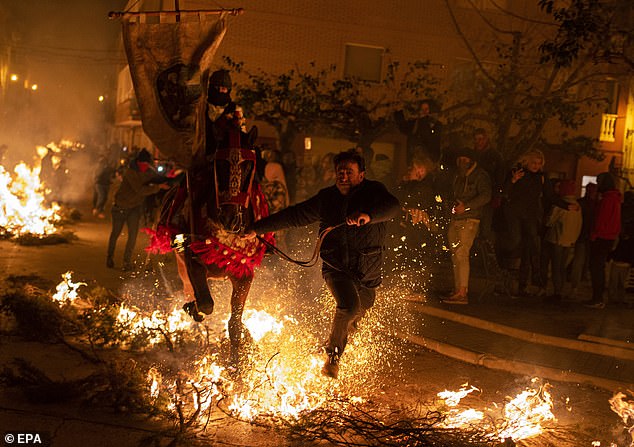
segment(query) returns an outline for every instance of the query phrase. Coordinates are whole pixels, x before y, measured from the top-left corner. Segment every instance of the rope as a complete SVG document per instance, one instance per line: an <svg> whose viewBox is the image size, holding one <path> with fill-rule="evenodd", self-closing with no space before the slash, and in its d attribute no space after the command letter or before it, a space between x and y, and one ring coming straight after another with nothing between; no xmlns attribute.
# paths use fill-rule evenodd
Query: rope
<svg viewBox="0 0 634 447"><path fill-rule="evenodd" d="M261 236L256 236L258 240L275 253L284 259L299 266L308 268L316 265L319 258L319 252L324 239L332 231L347 224L345 222L334 226L328 227L322 232L320 234L310 259L306 261L298 260L292 258L274 245ZM191 238L196 236L203 237L206 236L192 233L187 233L185 234Z"/></svg>
<svg viewBox="0 0 634 447"><path fill-rule="evenodd" d="M258 240L268 247L274 252L284 259L299 266L308 268L314 266L317 262L319 258L319 251L324 239L331 231L344 225L346 225L345 222L339 224L335 226L328 227L322 232L320 234L316 244L312 255L310 259L306 261L296 260L292 258L274 245L267 241L263 237L257 236Z"/></svg>

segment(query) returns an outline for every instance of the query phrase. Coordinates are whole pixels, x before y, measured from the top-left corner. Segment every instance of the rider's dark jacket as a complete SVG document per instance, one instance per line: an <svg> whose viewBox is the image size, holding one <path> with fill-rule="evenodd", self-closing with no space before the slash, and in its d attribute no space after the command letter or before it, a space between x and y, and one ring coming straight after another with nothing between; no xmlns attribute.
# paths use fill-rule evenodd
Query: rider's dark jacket
<svg viewBox="0 0 634 447"><path fill-rule="evenodd" d="M322 273L326 274L333 271L340 271L357 280L367 287L377 287L381 282L381 267L388 221L400 213L399 201L379 182L365 179L346 196L342 195L335 185L320 190L315 196L254 223L253 229L259 234L291 227L300 227L316 222L320 222L320 234L330 227L335 227L324 239L320 249L320 255L323 261ZM359 227L346 225L345 221L346 217L358 211L368 214L371 219L370 223Z"/></svg>

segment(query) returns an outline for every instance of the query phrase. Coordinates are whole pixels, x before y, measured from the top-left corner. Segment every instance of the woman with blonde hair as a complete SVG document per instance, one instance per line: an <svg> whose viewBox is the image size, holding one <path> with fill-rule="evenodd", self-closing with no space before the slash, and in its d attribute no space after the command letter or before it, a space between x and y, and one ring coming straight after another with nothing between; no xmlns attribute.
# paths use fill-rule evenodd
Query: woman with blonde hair
<svg viewBox="0 0 634 447"><path fill-rule="evenodd" d="M519 295L528 295L529 276L532 284L542 290L545 284L544 278L540 268L540 248L544 216L549 210L544 210L544 203L551 204L564 209L574 209L576 205L568 203L554 193L551 183L543 170L545 163L545 157L543 151L536 149L530 149L521 155L506 181L503 190L506 201L504 212L507 224L506 247L501 248L507 258L520 258L519 279Z"/></svg>

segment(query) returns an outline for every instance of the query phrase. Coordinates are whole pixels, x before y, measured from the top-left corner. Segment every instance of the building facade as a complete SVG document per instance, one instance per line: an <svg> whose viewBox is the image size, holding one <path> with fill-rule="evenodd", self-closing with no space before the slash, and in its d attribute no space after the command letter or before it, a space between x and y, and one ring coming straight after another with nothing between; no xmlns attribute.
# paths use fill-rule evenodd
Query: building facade
<svg viewBox="0 0 634 447"><path fill-rule="evenodd" d="M488 17L506 32L522 31L527 28L525 17L539 17L540 13L534 1L401 0L393 2L351 0L346 2L298 0L270 0L246 1L228 0L222 3L224 8L244 8L244 14L227 17L227 32L215 57L219 68L223 65L223 55L250 68L272 73L306 69L311 62L318 67L336 66L336 77L351 75L370 80L379 80L386 75L386 68L391 63L398 62L402 65L415 61L428 60L430 73L442 81L445 89L472 64L475 52L481 60L493 67L500 58L490 32L484 30L481 18ZM611 87L605 111L592 115L576 132L597 139L605 156L603 161L557 153L547 154L547 169L559 177L575 178L579 184L600 172L612 168L631 178L634 171L634 100L632 75L605 80ZM126 139L127 144L146 145L137 111L127 68L120 69L116 123L119 138ZM293 145L299 160L318 160L321 154L353 146L354 142L338 140L319 135L299 135ZM387 154L394 163L394 171L400 172L404 169L405 137L397 132L388 132L375 143L375 153ZM145 11L174 9L174 0L130 1L130 5ZM208 1L177 0L180 10L209 9ZM262 138L268 142L275 140L275 131L265 124L256 122ZM241 82L240 76L233 80Z"/></svg>

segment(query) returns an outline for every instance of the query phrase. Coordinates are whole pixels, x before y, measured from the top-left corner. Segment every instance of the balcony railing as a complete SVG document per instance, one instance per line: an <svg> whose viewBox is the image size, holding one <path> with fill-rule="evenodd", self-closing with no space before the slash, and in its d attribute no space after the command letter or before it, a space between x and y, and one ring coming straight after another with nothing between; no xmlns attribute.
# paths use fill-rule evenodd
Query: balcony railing
<svg viewBox="0 0 634 447"><path fill-rule="evenodd" d="M616 121L618 115L614 114L605 114L605 112L602 116L602 120L599 140L607 142L614 142L615 140Z"/></svg>

